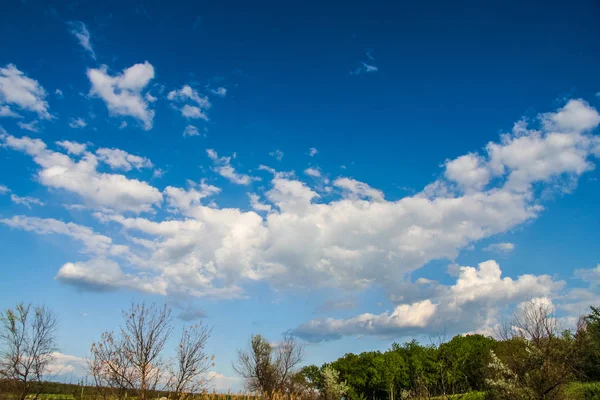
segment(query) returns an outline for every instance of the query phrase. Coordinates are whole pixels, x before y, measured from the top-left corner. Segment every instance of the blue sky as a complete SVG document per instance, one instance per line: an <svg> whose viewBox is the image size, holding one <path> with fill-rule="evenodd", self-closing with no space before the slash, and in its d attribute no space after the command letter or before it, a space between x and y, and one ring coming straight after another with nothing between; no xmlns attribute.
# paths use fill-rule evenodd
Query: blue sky
<svg viewBox="0 0 600 400"><path fill-rule="evenodd" d="M324 363L349 352L388 348L391 343L440 333L492 332L495 325L518 304L534 296L552 303L566 327L594 301L600 281L598 183L600 83L597 72L600 64L598 5L591 1L557 5L508 2L498 5L429 3L424 5L378 2L284 4L279 2L199 4L144 2L137 6L117 2L57 4L30 0L6 3L0 16L0 208L0 306L5 309L20 301L48 304L60 317L58 370L76 376L83 374L82 359L102 331L118 328L121 309L133 299L169 303L180 325L201 320L214 327L209 349L216 354L217 388L241 388L229 364L253 332L275 341L288 331L307 343L307 363Z"/></svg>

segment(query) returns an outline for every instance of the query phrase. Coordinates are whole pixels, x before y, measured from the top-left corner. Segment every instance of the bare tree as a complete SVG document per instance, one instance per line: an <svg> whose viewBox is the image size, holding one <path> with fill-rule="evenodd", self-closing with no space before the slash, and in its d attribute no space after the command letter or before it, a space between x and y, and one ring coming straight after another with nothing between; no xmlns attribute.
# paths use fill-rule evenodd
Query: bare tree
<svg viewBox="0 0 600 400"><path fill-rule="evenodd" d="M97 386L104 385L116 392L123 394L129 391L134 391L140 400L146 400L149 391L157 390L160 384L165 382L163 375L166 366L161 354L172 329L171 322L171 311L165 306L151 305L132 303L129 309L123 312L125 323L120 330L120 335L116 336L113 332L107 332L103 334L100 341L92 345L92 355L89 365L90 372L96 381Z"/></svg>
<svg viewBox="0 0 600 400"><path fill-rule="evenodd" d="M201 324L183 329L175 357L168 360L162 356L167 341L172 331L171 311L165 306L132 303L129 309L123 312L125 323L118 334L111 332L103 333L99 342L92 344L91 355L88 365L89 371L94 380L99 392L105 399L126 397L130 393L135 394L139 400L146 400L152 391L167 390L173 393L175 397L182 400L205 388L206 381L205 376L213 364L212 359L206 352L206 345L212 330Z"/></svg>
<svg viewBox="0 0 600 400"><path fill-rule="evenodd" d="M214 356L209 356L206 352L206 346L211 330L203 324L199 324L183 329L176 355L174 369L171 376L170 387L176 399L184 400L189 398L193 393L197 393L205 389L207 384L206 375L209 370L213 365Z"/></svg>
<svg viewBox="0 0 600 400"><path fill-rule="evenodd" d="M56 340L55 336L57 325L56 315L49 309L43 306L37 306L32 308L31 304L20 303L13 309L6 309L0 316L0 376L15 383L17 387L16 390L20 399L24 400L41 380L53 358L53 354L56 350ZM35 393L33 398L37 399L39 393Z"/></svg>
<svg viewBox="0 0 600 400"><path fill-rule="evenodd" d="M250 342L249 349L243 350L238 350L237 362L233 363L233 369L246 380L246 388L251 391L256 391L271 399L276 392L289 392L291 381L297 367L304 358L304 349L291 335L284 335L283 340L275 345L270 344L262 335L252 335Z"/></svg>

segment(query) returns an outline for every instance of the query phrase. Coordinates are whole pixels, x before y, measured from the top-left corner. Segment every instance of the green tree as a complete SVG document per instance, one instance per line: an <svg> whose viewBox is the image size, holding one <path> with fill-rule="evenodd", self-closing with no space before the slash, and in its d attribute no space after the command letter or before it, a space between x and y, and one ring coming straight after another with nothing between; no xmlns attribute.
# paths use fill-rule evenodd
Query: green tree
<svg viewBox="0 0 600 400"><path fill-rule="evenodd" d="M332 367L328 365L323 368L322 372L323 384L322 392L322 396L324 400L341 400L348 390L348 386L345 381L340 380L340 373Z"/></svg>
<svg viewBox="0 0 600 400"><path fill-rule="evenodd" d="M584 316L580 321L580 327L575 336L579 349L577 360L578 360L577 368L581 378L588 381L600 381L600 307L590 306L591 311L590 314Z"/></svg>
<svg viewBox="0 0 600 400"><path fill-rule="evenodd" d="M491 338L480 335L468 335L464 336L458 335L448 342L441 344L439 348L438 360L440 364L449 393L461 393L472 390L478 391L484 389L485 385L485 369L490 361L490 351L493 347L495 340Z"/></svg>

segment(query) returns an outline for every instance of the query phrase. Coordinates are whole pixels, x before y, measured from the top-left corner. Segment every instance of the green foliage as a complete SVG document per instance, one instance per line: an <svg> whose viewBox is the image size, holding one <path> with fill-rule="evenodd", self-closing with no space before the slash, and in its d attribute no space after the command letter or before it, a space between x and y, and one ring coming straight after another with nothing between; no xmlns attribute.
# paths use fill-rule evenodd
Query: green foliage
<svg viewBox="0 0 600 400"><path fill-rule="evenodd" d="M564 391L566 398L574 400L600 400L600 383L598 382L591 383L591 382L574 382L568 385L567 385Z"/></svg>
<svg viewBox="0 0 600 400"><path fill-rule="evenodd" d="M583 320L584 326L578 333L575 338L580 344L580 348L585 350L578 355L578 368L581 373L580 379L587 381L600 381L600 308L596 307L590 307L591 311L590 314L586 315Z"/></svg>
<svg viewBox="0 0 600 400"><path fill-rule="evenodd" d="M323 388L322 392L324 400L341 400L343 396L347 393L348 389L346 382L340 380L339 376L339 372L330 366L325 366L322 371L323 383Z"/></svg>

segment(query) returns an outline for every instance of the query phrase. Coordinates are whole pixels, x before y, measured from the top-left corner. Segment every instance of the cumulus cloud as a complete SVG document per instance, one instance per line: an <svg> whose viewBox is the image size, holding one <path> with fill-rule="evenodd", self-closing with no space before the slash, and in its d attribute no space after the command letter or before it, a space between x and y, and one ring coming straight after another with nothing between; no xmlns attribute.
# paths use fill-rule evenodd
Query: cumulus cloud
<svg viewBox="0 0 600 400"><path fill-rule="evenodd" d="M72 118L69 123L69 125L70 127L75 129L79 128L83 128L88 124L81 118L75 118L77 119Z"/></svg>
<svg viewBox="0 0 600 400"><path fill-rule="evenodd" d="M0 184L0 195L2 195L10 192L10 190L7 186Z"/></svg>
<svg viewBox="0 0 600 400"><path fill-rule="evenodd" d="M564 107L556 112L545 113L540 116L546 130L553 131L570 133L571 132L581 132L593 129L600 123L600 116L597 111L590 106L586 101L579 99L573 99L568 101Z"/></svg>
<svg viewBox="0 0 600 400"><path fill-rule="evenodd" d="M466 154L468 155L461 156L453 160L447 160L445 164L445 175L448 179L457 183L466 189L473 189L478 190L485 186L489 182L491 174L489 169L482 165L484 162L482 157L475 154Z"/></svg>
<svg viewBox="0 0 600 400"><path fill-rule="evenodd" d="M185 189L169 186L165 188L164 192L168 206L180 212L187 212L192 208L200 205L202 199L213 196L221 192L221 189L215 186L206 183L203 181L198 185L196 185L192 182L190 182L191 188Z"/></svg>
<svg viewBox="0 0 600 400"><path fill-rule="evenodd" d="M211 106L209 99L205 96L201 96L195 89L188 85L184 85L181 89L172 91L168 93L167 98L177 104L183 104L183 105L180 110L183 116L189 119L203 119L209 121L206 112ZM185 103L193 103L191 104L184 104Z"/></svg>
<svg viewBox="0 0 600 400"><path fill-rule="evenodd" d="M515 280L508 277L502 278L500 267L493 259L479 264L477 268L471 267L460 267L456 283L450 287L426 280L416 283L435 286L428 291L434 294L433 299L426 299L396 306L391 312L385 312L378 315L367 313L344 319L329 318L312 320L294 329L293 334L310 341L332 340L351 335L371 335L387 337L407 336L446 328L452 332L473 330L485 328L504 305L521 302L533 296L545 296L562 287L565 282L555 282L549 275L523 275Z"/></svg>
<svg viewBox="0 0 600 400"><path fill-rule="evenodd" d="M78 39L79 43L88 53L92 59L96 60L96 55L93 49L91 42L91 36L86 26L83 22L79 21L73 21L69 22L69 28L71 28L70 32Z"/></svg>
<svg viewBox="0 0 600 400"><path fill-rule="evenodd" d="M318 169L314 168L308 168L304 170L304 172L305 174L312 177L321 177L321 173Z"/></svg>
<svg viewBox="0 0 600 400"><path fill-rule="evenodd" d="M24 196L22 197L15 194L11 194L11 200L13 203L22 205L28 207L26 208L31 208L32 205L44 206L45 203L44 203L40 200L36 198L28 196Z"/></svg>
<svg viewBox="0 0 600 400"><path fill-rule="evenodd" d="M48 365L46 369L46 374L55 377L57 376L72 375L79 377L84 377L87 372L87 360L84 358L65 354L58 352L54 352L51 354L52 360Z"/></svg>
<svg viewBox="0 0 600 400"><path fill-rule="evenodd" d="M103 65L98 69L88 69L87 74L92 86L90 90L90 95L101 98L106 104L109 111L112 115L121 116L129 116L138 120L142 123L145 130L149 130L153 127L154 110L149 109L149 103L141 93L147 88L149 83L154 77L154 67L147 61L125 69L120 73L113 76L109 74L107 65Z"/></svg>
<svg viewBox="0 0 600 400"><path fill-rule="evenodd" d="M253 193L249 193L248 195L250 199L251 207L253 210L257 211L270 212L272 208L270 204L266 204L261 202L260 200L260 196L257 194Z"/></svg>
<svg viewBox="0 0 600 400"><path fill-rule="evenodd" d="M70 141L64 140L66 141L57 141L56 144L65 149L69 154L78 155L85 153L87 146L86 144L78 143L79 142Z"/></svg>
<svg viewBox="0 0 600 400"><path fill-rule="evenodd" d="M49 106L46 100L47 94L44 88L35 80L28 77L13 64L8 64L4 67L0 68L0 116L18 117L19 116L11 107L15 106L19 109L36 113L40 119L51 119L52 117L48 110Z"/></svg>
<svg viewBox="0 0 600 400"><path fill-rule="evenodd" d="M497 243L493 243L487 246L483 249L485 251L502 253L506 253L510 252L514 250L515 246L513 243L507 242L501 242Z"/></svg>
<svg viewBox="0 0 600 400"><path fill-rule="evenodd" d="M227 179L233 183L240 185L249 185L253 181L259 178L249 176L249 175L237 173L234 168L231 164L231 157L225 157L227 156L219 157L218 154L212 149L207 149L207 153L209 157L212 161L214 165L213 170L223 177Z"/></svg>
<svg viewBox="0 0 600 400"><path fill-rule="evenodd" d="M318 150L316 148L312 147L309 150L308 154L310 157L314 157L318 152Z"/></svg>
<svg viewBox="0 0 600 400"><path fill-rule="evenodd" d="M101 258L95 258L85 262L65 263L59 270L55 279L63 283L71 285L83 290L94 291L108 291L120 289L130 289L142 292L162 295L166 295L166 283L159 278L152 279L126 274L116 262L109 259Z"/></svg>
<svg viewBox="0 0 600 400"><path fill-rule="evenodd" d="M152 162L147 158L130 154L124 150L118 149L101 148L96 151L97 159L109 165L112 169L129 171L133 168L137 169L148 168L152 168L153 166Z"/></svg>
<svg viewBox="0 0 600 400"><path fill-rule="evenodd" d="M157 189L144 182L117 174L101 173L97 171L99 159L87 151L79 161L75 161L65 154L48 150L45 143L39 139L32 139L28 137L17 138L7 134L0 134L0 145L25 153L31 156L34 162L41 167L36 174L36 179L45 186L57 189L62 189L80 196L90 207L136 212L148 211L152 209L152 205L162 202L162 195ZM150 161L141 158L140 164L133 164L136 168ZM125 161L131 165L132 160L126 157Z"/></svg>
<svg viewBox="0 0 600 400"><path fill-rule="evenodd" d="M372 287L380 288L401 311L367 315L352 321L334 320L342 332L356 333L353 323L369 326L370 332L422 332L423 327L450 326L476 329L493 318L498 305L518 302L521 295L549 296L560 284L545 276L524 275L514 279L503 277L496 262L481 263L477 268L462 267L455 285L449 286L422 280L410 282L411 274L433 260L454 260L461 250L479 241L504 233L538 217L543 210L544 192L555 188L557 180L566 179L576 182L580 175L594 167L598 139L590 122L564 125L560 130L547 128L547 115L542 115L535 130L520 123L510 132L476 152L468 152L469 159L450 172L445 171L452 162L445 163L439 177L418 193L392 200L368 184L346 177L337 178L331 195L321 196L317 189L290 173L276 171L268 167L258 167L274 174L264 188L256 188L247 208L219 207L214 202L206 203L217 190L191 185L186 189L173 186L162 193L145 182L131 180L122 175L98 173L98 156L85 151L78 163L63 153L49 151L41 140L2 135L2 145L31 155L40 168L35 177L45 186L68 190L81 196L87 204L96 208L95 219L108 226L107 232L119 231L126 235L129 251L123 256L99 256L95 258L123 257L119 262L128 289L134 287L132 279L137 278L144 283L155 278L165 294L225 298L245 297L243 286L254 281L264 281L276 288L309 288L322 287L356 290ZM253 178L236 172L231 165L231 157L221 157L213 150L208 150L215 171L236 183L248 184ZM562 107L553 114L562 114L560 121L573 121L568 114L586 108L585 118L597 112L583 101L577 107ZM131 216L128 212L157 211L164 199L170 212ZM412 316L410 321L398 321L397 316L405 311ZM480 168L487 169L490 180L481 179ZM94 273L84 268L75 268L81 276ZM339 334L334 330L328 330L331 337Z"/></svg>

